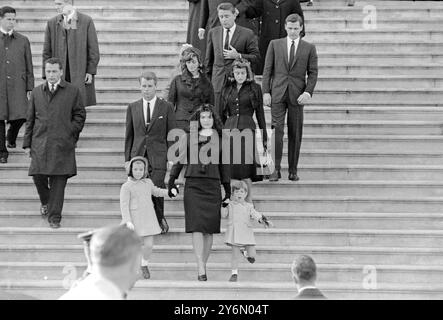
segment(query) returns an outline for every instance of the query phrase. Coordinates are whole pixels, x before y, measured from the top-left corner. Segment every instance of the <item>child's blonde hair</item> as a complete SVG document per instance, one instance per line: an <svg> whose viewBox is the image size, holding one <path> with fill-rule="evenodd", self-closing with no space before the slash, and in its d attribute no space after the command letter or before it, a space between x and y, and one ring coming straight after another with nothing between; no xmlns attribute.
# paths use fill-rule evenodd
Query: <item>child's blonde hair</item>
<svg viewBox="0 0 443 320"><path fill-rule="evenodd" d="M238 190L243 189L246 193L247 195L248 191L248 187L246 183L244 181L240 180L239 181L235 181L231 183L231 191L233 194L235 190Z"/></svg>

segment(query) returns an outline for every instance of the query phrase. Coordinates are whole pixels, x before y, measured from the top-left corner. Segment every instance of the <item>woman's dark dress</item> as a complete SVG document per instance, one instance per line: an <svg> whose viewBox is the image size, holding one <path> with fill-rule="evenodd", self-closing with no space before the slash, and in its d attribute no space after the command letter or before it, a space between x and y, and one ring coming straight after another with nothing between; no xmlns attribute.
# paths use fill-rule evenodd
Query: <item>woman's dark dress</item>
<svg viewBox="0 0 443 320"><path fill-rule="evenodd" d="M168 100L170 102L174 105L176 124L177 128L187 131L189 127L189 119L199 106L206 103L213 104L214 100L213 86L212 85L205 75L201 74L199 78L193 78L189 76L181 75L177 75L172 81L169 89Z"/></svg>
<svg viewBox="0 0 443 320"><path fill-rule="evenodd" d="M222 117L224 124L224 129L238 129L241 131L245 129L250 129L253 133L253 148L246 148L246 140L242 138L241 151L241 163L234 164L234 152L233 139L231 138L230 148L231 150L231 179L244 179L249 178L256 182L263 179L257 176L256 172L255 141L255 133L256 125L253 119L254 111L259 128L262 129L264 141L267 141L266 125L262 99L262 94L260 86L252 82L242 84L243 85L238 92L235 84L226 86L222 91Z"/></svg>
<svg viewBox="0 0 443 320"><path fill-rule="evenodd" d="M209 234L220 233L221 207L222 198L221 195L221 183L230 183L229 165L223 165L221 162L221 150L219 147L219 163L215 164L210 163L205 165L191 163L189 158L190 150L198 150L199 154L202 147L209 147L213 142L210 138L200 137L200 142L194 142L199 145L190 148L189 134L187 137L187 163L185 174L184 202L185 220L185 233L199 232ZM170 176L177 179L184 165L182 160L171 168ZM212 138L219 138L215 134Z"/></svg>

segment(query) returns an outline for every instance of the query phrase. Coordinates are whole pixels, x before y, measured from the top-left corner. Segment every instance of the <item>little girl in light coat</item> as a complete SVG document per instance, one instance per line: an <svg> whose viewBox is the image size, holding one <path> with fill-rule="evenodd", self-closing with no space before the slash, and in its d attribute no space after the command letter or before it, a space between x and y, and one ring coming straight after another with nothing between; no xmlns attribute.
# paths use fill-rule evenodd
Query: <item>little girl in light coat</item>
<svg viewBox="0 0 443 320"><path fill-rule="evenodd" d="M252 222L255 220L264 224L266 228L272 226L271 222L263 215L255 210L252 204L245 201L248 191L247 184L243 181L236 181L231 184L232 194L231 200L221 211L221 216L228 219L225 238L225 243L232 248L231 262L232 272L229 281L234 282L238 280L238 266L241 253L251 263L255 262L256 251L255 248L256 243L254 235Z"/></svg>
<svg viewBox="0 0 443 320"><path fill-rule="evenodd" d="M162 189L155 186L151 180L147 178L148 172L148 163L146 158L142 157L134 157L130 162L128 168L128 181L122 185L120 193L120 206L122 218L122 224L126 224L129 228L134 230L143 240L143 255L141 265L141 270L144 278L149 280L150 276L148 265L149 258L152 252L154 236L161 233L161 229L156 216L151 196L160 197L175 197L178 191L175 187L169 195L167 189Z"/></svg>

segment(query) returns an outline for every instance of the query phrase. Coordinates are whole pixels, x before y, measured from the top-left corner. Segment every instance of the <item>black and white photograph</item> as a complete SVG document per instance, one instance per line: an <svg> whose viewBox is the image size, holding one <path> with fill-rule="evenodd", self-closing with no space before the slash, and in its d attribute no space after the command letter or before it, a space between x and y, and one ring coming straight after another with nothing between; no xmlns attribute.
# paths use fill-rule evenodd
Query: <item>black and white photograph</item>
<svg viewBox="0 0 443 320"><path fill-rule="evenodd" d="M443 1L421 0L2 0L0 6L0 300L169 300L167 308L154 305L167 319L251 316L255 319L281 319L273 302L284 300L443 300ZM205 307L205 303L219 301L216 307Z"/></svg>

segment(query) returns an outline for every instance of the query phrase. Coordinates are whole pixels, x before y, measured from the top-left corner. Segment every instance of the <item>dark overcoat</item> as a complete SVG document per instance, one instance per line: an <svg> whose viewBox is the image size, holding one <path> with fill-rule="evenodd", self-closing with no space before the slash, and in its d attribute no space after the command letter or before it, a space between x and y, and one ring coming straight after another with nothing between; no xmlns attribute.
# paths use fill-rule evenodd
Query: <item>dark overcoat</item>
<svg viewBox="0 0 443 320"><path fill-rule="evenodd" d="M26 129L24 137L23 148L31 148L31 164L29 170L29 175L65 175L71 177L77 174L75 154L75 145L83 128L86 117L86 113L79 89L75 86L62 80L53 96L52 97L47 86L47 82L35 88L32 92L27 115Z"/></svg>
<svg viewBox="0 0 443 320"><path fill-rule="evenodd" d="M200 23L199 21L200 28L206 29L208 31L213 28L220 25L217 9L218 5L222 3L230 2L238 9L239 13L236 20L237 24L250 29L256 34L258 33L258 24L255 20L249 19L246 15L247 11L253 4L255 0L200 0L202 1L200 17Z"/></svg>
<svg viewBox="0 0 443 320"><path fill-rule="evenodd" d="M30 44L28 38L21 34L14 31L11 37L0 34L0 120L10 120L25 119L28 103L27 97L26 93L34 88L34 79L32 59Z"/></svg>
<svg viewBox="0 0 443 320"><path fill-rule="evenodd" d="M262 21L259 39L259 46L261 57L264 58L268 47L271 40L282 38L287 36L285 28L285 20L288 15L296 13L304 19L303 11L298 0L280 0L277 4L277 0L256 0L253 6L248 7L247 11L247 15L251 17L261 17ZM258 74L262 74L264 63L264 59L261 59L259 68L256 73ZM301 36L305 35L305 31L304 27Z"/></svg>
<svg viewBox="0 0 443 320"><path fill-rule="evenodd" d="M172 105L168 102L158 97L157 97L150 124L146 128L143 112L143 100L141 99L130 104L127 109L125 143L125 162L136 156L144 156L147 152L148 161L153 170L162 170L166 171L167 165L167 152L170 144L167 140L167 136L170 130L176 127L174 114Z"/></svg>
<svg viewBox="0 0 443 320"><path fill-rule="evenodd" d="M198 36L198 32L200 19L200 14L201 10L202 0L189 0L189 14L188 21L187 38L186 42L194 47L199 49L201 52L201 56L204 57L205 55L206 39L200 40Z"/></svg>
<svg viewBox="0 0 443 320"><path fill-rule="evenodd" d="M66 70L66 57L68 51L69 59L69 66L71 79L71 83L77 86L81 92L85 106L96 105L95 83L85 85L85 79L86 73L96 76L97 68L100 59L98 41L95 27L92 18L87 15L77 12L77 29L66 30L63 26L63 15L58 15L49 20L46 27L43 51L43 61L52 57L56 57L62 60L64 70ZM43 79L45 79L45 70L43 65Z"/></svg>

